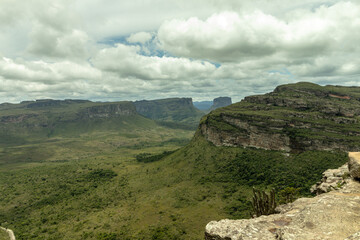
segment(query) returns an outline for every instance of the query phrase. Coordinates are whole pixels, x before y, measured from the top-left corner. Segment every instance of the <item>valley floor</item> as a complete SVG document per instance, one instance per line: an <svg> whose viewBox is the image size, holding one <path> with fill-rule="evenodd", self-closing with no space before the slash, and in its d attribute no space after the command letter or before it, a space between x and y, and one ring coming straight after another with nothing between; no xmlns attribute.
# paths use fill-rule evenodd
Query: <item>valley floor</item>
<svg viewBox="0 0 360 240"><path fill-rule="evenodd" d="M227 218L249 218L251 210L251 198L253 185L265 189L272 184L276 187L304 186L303 191L318 180L325 169L337 167L343 164L346 160L342 153L331 153L311 152L288 157L281 152L238 148L216 147L204 140L201 136L197 136L190 142L195 132L191 131L154 126L152 128L136 129L124 131L96 132L68 137L52 137L43 141L22 145L0 146L0 222L2 226L14 230L17 240L42 239L100 239L104 240L129 239L154 239L181 240L202 239L204 235L204 228L209 221ZM170 155L165 151L176 151Z"/></svg>

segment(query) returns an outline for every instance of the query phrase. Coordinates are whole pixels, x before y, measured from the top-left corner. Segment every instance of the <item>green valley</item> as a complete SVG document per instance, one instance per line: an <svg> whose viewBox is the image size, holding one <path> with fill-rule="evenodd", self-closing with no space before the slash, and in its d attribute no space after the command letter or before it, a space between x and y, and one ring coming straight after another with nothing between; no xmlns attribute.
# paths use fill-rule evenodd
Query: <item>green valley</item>
<svg viewBox="0 0 360 240"><path fill-rule="evenodd" d="M255 133L280 134L285 137L304 123L290 114L305 114L314 115L320 111L323 118L319 118L316 127L320 137L327 136L329 124L353 131L353 127L350 123L357 120L357 113L352 116L343 116L324 112L311 106L306 109L301 109L290 106L277 106L267 103L245 101L215 110L203 117L196 131L184 127L185 119L166 119L170 126L138 114L131 102L109 103L94 103L90 102L72 103L64 107L61 100L59 106L45 106L23 109L18 106L1 105L0 115L2 140L0 146L0 225L14 230L17 239L203 239L205 226L209 221L227 218L249 218L252 214L251 200L253 187L266 190L276 189L278 202L284 202L290 189L295 196L310 196L309 187L320 179L323 171L343 165L348 160L343 148L325 149L306 149L302 147L302 141L298 141L295 150L246 145L225 144L229 136L242 136ZM267 125L272 129L264 133L267 128L262 122L264 118L273 123L285 116L284 121L295 120L284 130L279 126ZM352 99L351 104L333 97L325 97L326 101L333 107L340 106L352 107L356 100ZM247 133L240 127L245 119L249 125ZM304 91L303 83L296 86L296 90ZM277 146L269 143L262 142L263 146ZM338 126L335 119L344 119ZM281 93L293 94L291 89ZM314 99L322 98L316 95L310 95ZM329 88L311 86L322 90ZM338 92L329 92L340 97ZM229 120L229 115L238 121ZM205 126L213 132L205 131ZM301 94L296 99L303 99ZM275 138L269 137L262 141ZM318 127L323 123L323 128Z"/></svg>

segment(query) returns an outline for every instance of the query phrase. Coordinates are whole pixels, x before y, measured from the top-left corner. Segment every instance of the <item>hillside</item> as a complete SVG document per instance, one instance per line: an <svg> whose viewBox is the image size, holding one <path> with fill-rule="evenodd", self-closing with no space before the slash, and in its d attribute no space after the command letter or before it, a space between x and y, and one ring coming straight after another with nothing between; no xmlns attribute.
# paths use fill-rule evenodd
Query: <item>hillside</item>
<svg viewBox="0 0 360 240"><path fill-rule="evenodd" d="M125 130L133 127L137 127L152 125L156 125L152 120L144 118L137 113L134 105L130 102L97 103L83 100L53 100L50 99L46 100L27 101L19 104L0 104L0 144L7 145L25 144L25 143L44 140L44 139L58 136L63 137L76 136L94 131Z"/></svg>
<svg viewBox="0 0 360 240"><path fill-rule="evenodd" d="M262 95L246 97L243 101L212 112L201 120L200 128L202 133L209 141L218 146L236 146L251 147L292 152L312 150L329 150L358 151L360 147L360 111L359 107L360 99L360 87L321 86L310 83L298 83L279 86L273 92Z"/></svg>
<svg viewBox="0 0 360 240"><path fill-rule="evenodd" d="M195 130L197 126L200 119L204 114L194 106L191 98L170 98L168 99L150 100L146 100L138 101L134 102L137 112L142 115L148 118L159 121L161 123L171 126L171 122L182 123L185 127L187 126Z"/></svg>
<svg viewBox="0 0 360 240"><path fill-rule="evenodd" d="M49 128L38 124L30 118L6 123L10 126L20 127L33 126L37 129L44 129L37 135L32 133L22 138L24 143L14 141L12 145L0 145L0 225L13 230L18 239L139 239L193 240L203 238L205 225L210 221L228 218L250 218L252 209L251 204L252 188L265 189L275 188L278 201L286 201L290 189L294 197L309 196L309 188L319 180L326 169L339 167L347 161L347 155L340 149L325 151L321 149L287 152L282 150L248 147L244 148L240 145L214 144L203 131L204 126L214 128L217 133L234 136L243 132L223 120L222 115L241 118L248 109L241 104L269 107L265 104L255 104L245 101L214 111L203 118L196 132L180 128L166 127L133 112L134 106L130 103L70 103L73 109L72 113L65 114L62 107L45 107L16 109L16 105L4 105L4 116L20 114L28 115L43 111L43 116L69 116L69 120L60 125L55 125L55 131L48 135ZM250 107L251 113L261 117L273 112L264 109L257 111ZM321 112L311 108L303 113L321 114ZM351 124L343 123L341 128L350 128ZM278 114L280 119L284 112L281 106ZM292 90L287 90L281 94L290 94Z"/></svg>

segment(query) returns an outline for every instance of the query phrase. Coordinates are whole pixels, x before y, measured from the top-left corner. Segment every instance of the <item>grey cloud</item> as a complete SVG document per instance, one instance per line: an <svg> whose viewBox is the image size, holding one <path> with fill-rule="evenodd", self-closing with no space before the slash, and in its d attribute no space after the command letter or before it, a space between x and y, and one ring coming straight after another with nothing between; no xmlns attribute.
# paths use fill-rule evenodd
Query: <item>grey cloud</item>
<svg viewBox="0 0 360 240"><path fill-rule="evenodd" d="M55 0L51 1L37 0L29 1L1 0L0 19L0 102L42 98L81 98L97 100L130 100L188 96L198 100L210 100L221 95L230 95L235 102L250 94L259 94L273 90L276 85L299 81L310 81L322 84L360 85L357 77L360 72L358 57L360 53L359 3L355 1L315 0L291 1L279 0L229 1L203 0L194 1L186 0L167 1L163 0L106 1L94 0ZM140 53L151 53L147 41L149 37L149 32L160 44L165 56L145 56ZM120 44L113 47L96 43L108 37L134 43L139 46Z"/></svg>

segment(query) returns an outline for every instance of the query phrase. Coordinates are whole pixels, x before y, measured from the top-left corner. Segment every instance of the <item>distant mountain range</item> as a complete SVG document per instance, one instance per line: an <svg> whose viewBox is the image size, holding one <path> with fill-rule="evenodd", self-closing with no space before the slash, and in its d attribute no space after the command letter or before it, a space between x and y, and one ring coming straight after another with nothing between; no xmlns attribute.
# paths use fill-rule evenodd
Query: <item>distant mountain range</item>
<svg viewBox="0 0 360 240"><path fill-rule="evenodd" d="M0 105L0 144L15 144L24 143L38 139L64 134L68 136L75 135L91 131L97 131L102 130L134 128L151 124L173 128L196 129L200 119L204 114L203 112L194 107L191 98L170 98L172 99L150 100L145 100L133 102L93 102L86 100L73 100L69 99L63 100L44 99L33 101L24 101L19 104L4 103Z"/></svg>

